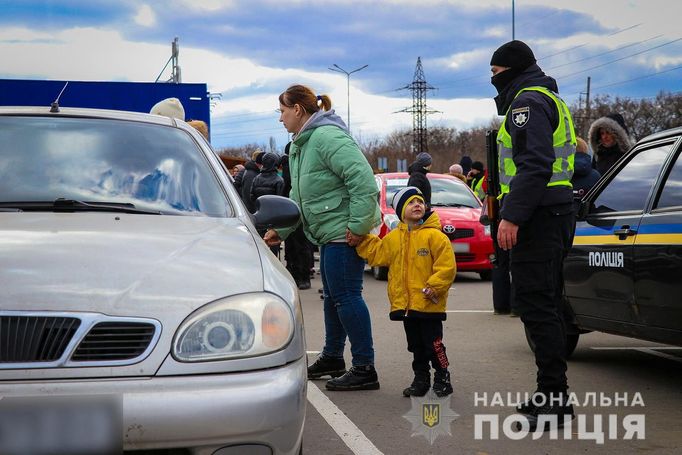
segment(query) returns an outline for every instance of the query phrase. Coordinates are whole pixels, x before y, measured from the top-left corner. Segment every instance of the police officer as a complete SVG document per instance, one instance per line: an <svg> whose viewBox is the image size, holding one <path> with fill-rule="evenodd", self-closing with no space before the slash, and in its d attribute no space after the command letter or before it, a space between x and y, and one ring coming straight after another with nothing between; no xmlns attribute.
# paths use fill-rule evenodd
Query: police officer
<svg viewBox="0 0 682 455"><path fill-rule="evenodd" d="M515 306L536 347L537 389L532 399L520 404L516 411L526 416L532 429L556 418L560 427L565 417L573 418L572 406L566 403L567 386L565 348L565 327L562 311L563 280L562 273L563 261L572 241L574 226L571 179L573 168L576 139L572 118L564 101L559 98L556 81L544 73L537 64L532 50L523 42L515 40L500 46L491 57L492 83L499 93L495 98L498 114L505 116L497 137L499 160L500 188L503 195L497 239L499 247L510 252L510 265Z"/></svg>

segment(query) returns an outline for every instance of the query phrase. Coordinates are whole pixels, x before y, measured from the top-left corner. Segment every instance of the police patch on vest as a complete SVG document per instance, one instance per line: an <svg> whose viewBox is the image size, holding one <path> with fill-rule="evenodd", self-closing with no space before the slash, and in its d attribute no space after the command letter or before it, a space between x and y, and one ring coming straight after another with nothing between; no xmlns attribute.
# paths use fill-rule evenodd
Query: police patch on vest
<svg viewBox="0 0 682 455"><path fill-rule="evenodd" d="M417 255L420 256L428 256L429 252L428 249L424 248L420 248L417 252Z"/></svg>
<svg viewBox="0 0 682 455"><path fill-rule="evenodd" d="M530 114L529 107L524 107L520 108L512 109L512 120L515 125L520 128L524 126L528 122Z"/></svg>

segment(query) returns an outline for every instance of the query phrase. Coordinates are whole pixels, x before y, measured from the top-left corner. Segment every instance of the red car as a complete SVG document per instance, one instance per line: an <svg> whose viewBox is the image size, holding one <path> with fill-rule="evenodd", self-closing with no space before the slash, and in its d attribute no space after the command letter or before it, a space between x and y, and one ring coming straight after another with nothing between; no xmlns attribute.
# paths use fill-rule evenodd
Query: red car
<svg viewBox="0 0 682 455"><path fill-rule="evenodd" d="M432 191L431 200L432 209L439 214L443 232L450 238L457 265L457 272L465 271L478 272L482 280L490 280L492 266L490 259L493 254L493 246L489 228L480 224L479 219L482 207L481 202L466 184L459 179L450 175L430 173L426 175L430 182ZM391 205L394 194L407 185L409 175L404 172L379 174L375 176L379 191L379 202L382 214L382 224L373 232L382 237L397 226L399 221ZM372 273L377 280L386 280L388 271L387 267L372 267Z"/></svg>

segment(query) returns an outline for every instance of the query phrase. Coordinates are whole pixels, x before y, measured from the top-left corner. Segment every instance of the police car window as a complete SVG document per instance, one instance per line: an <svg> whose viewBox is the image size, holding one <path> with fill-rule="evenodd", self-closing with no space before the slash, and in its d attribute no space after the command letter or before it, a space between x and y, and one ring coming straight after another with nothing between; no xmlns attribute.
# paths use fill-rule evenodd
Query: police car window
<svg viewBox="0 0 682 455"><path fill-rule="evenodd" d="M643 211L652 186L660 173L663 164L672 146L668 144L659 147L643 150L635 155L614 177L594 200L592 213L637 211Z"/></svg>
<svg viewBox="0 0 682 455"><path fill-rule="evenodd" d="M664 184L661 194L655 208L662 209L676 207L682 207L682 154L679 154Z"/></svg>

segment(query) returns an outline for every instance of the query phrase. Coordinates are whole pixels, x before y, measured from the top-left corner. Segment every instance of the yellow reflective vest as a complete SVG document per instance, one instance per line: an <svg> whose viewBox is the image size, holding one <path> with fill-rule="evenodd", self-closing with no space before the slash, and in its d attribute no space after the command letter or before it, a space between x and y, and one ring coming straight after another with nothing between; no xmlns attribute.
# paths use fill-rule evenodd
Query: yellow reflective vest
<svg viewBox="0 0 682 455"><path fill-rule="evenodd" d="M576 140L573 121L567 106L563 100L555 93L544 87L536 86L522 89L516 94L515 98L525 91L536 91L542 93L550 98L555 102L559 115L558 125L553 134L553 146L555 159L553 163L552 174L547 186L562 186L573 187L570 181L573 174ZM514 162L512 153L513 147L511 136L506 129L506 121L509 114L508 109L497 136L499 164L500 197L509 192L510 182L516 174L516 166Z"/></svg>

